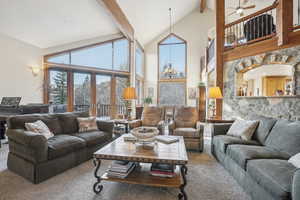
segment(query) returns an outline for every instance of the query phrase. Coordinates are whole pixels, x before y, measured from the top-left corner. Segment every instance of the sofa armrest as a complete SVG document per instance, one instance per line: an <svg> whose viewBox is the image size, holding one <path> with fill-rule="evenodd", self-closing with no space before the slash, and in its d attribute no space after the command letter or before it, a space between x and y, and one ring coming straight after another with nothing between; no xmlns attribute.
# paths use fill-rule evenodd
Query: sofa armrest
<svg viewBox="0 0 300 200"><path fill-rule="evenodd" d="M9 141L9 146L10 152L11 152L25 159L27 159L34 162L42 162L47 160L48 156L48 146L46 137L43 136L29 131L25 131L21 129L8 129L6 133L7 136Z"/></svg>
<svg viewBox="0 0 300 200"><path fill-rule="evenodd" d="M292 198L293 200L300 199L300 169L297 169L294 173L292 184Z"/></svg>
<svg viewBox="0 0 300 200"><path fill-rule="evenodd" d="M196 124L196 128L199 132L200 131L204 132L205 124L206 123L202 122L198 121Z"/></svg>
<svg viewBox="0 0 300 200"><path fill-rule="evenodd" d="M139 127L143 126L142 125L142 120L138 120L140 119L136 120L129 121L129 128L132 129Z"/></svg>
<svg viewBox="0 0 300 200"><path fill-rule="evenodd" d="M113 134L114 125L114 122L111 120L97 120L97 125L99 130L102 131L103 131L110 134L111 138Z"/></svg>
<svg viewBox="0 0 300 200"><path fill-rule="evenodd" d="M211 127L211 131L212 137L219 135L226 135L226 134L231 126L233 124L231 123L215 123L217 124L212 124Z"/></svg>

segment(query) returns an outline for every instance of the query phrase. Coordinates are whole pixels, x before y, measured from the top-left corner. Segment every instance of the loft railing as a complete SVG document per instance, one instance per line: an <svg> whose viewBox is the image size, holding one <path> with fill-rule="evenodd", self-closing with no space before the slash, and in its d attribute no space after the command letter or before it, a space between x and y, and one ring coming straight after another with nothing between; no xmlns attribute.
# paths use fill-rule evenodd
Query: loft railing
<svg viewBox="0 0 300 200"><path fill-rule="evenodd" d="M295 32L296 31L300 30L300 0L296 0L298 1L294 1L294 7L296 10L296 12L294 10L294 19L293 22L294 20L294 24L293 28Z"/></svg>
<svg viewBox="0 0 300 200"><path fill-rule="evenodd" d="M226 25L225 26L225 50L231 49L236 47L245 45L253 43L271 38L276 36L276 10L279 3L274 3L274 4L261 10Z"/></svg>

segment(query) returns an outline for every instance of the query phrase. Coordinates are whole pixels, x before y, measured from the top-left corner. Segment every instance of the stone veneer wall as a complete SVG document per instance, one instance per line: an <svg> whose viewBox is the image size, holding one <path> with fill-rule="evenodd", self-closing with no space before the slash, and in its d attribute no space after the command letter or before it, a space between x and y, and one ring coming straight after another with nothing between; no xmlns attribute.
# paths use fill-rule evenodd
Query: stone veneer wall
<svg viewBox="0 0 300 200"><path fill-rule="evenodd" d="M224 85L223 114L223 118L226 119L247 118L247 116L254 114L278 118L292 119L295 120L295 119L300 120L300 50L300 46L291 48L275 51L260 55L256 56L248 57L232 61L225 63L224 74ZM273 97L269 98L265 97L237 97L235 88L236 74L243 66L256 65L270 64L273 63L279 63L293 65L295 70L294 78L295 80L294 86L295 88L295 94L298 96L290 97Z"/></svg>

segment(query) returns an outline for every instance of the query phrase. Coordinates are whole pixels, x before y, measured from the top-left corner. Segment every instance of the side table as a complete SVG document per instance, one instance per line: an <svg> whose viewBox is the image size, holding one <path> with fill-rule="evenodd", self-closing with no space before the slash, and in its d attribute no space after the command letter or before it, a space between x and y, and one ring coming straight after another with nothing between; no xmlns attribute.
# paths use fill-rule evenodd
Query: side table
<svg viewBox="0 0 300 200"><path fill-rule="evenodd" d="M125 125L126 129L125 127L126 133L129 133L130 129L129 131L130 127L129 129L129 121L126 119L116 119L114 120L113 120L116 125L121 125L119 124Z"/></svg>

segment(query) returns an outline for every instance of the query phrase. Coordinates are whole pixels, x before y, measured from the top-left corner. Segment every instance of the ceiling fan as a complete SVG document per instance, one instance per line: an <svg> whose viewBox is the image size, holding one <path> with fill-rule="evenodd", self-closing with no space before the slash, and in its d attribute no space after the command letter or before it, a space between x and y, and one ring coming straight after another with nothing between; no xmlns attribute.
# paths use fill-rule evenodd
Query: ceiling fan
<svg viewBox="0 0 300 200"><path fill-rule="evenodd" d="M244 0L242 4L241 5L241 0L239 0L239 5L237 7L233 8L234 7L229 7L229 9L234 9L235 11L227 15L228 16L230 16L234 14L240 15L241 17L244 16L244 11L248 9L252 9L256 7L256 5L244 6L242 6L246 4L250 1L248 0Z"/></svg>

